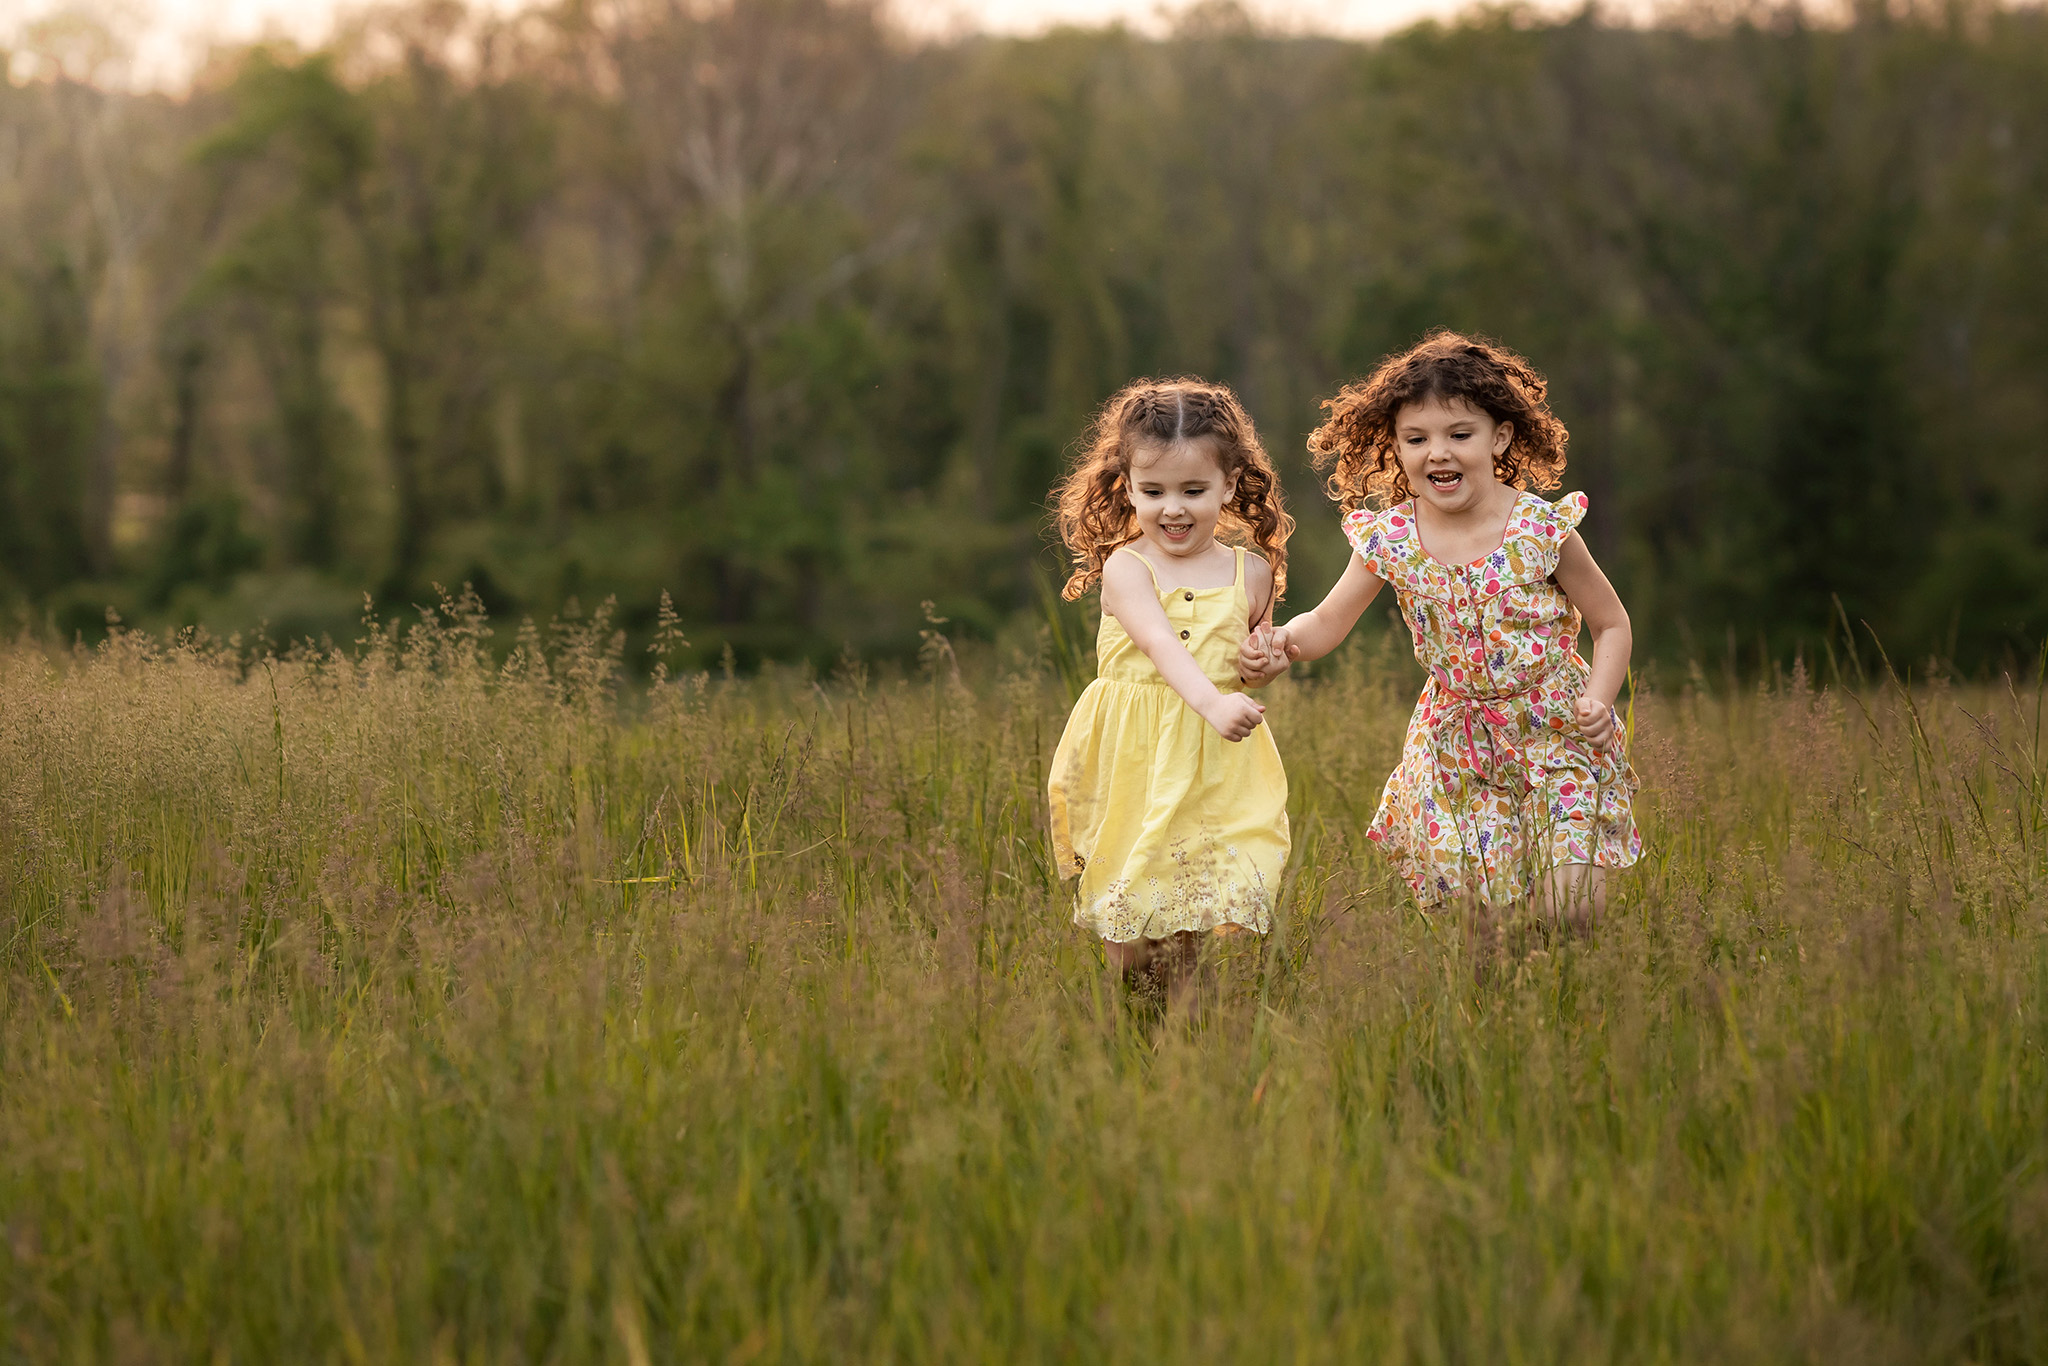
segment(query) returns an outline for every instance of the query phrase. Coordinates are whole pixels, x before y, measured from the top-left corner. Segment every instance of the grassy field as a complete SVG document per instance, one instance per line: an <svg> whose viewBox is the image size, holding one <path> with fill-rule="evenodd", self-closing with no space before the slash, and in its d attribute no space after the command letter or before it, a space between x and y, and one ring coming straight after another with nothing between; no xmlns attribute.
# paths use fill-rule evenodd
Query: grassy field
<svg viewBox="0 0 2048 1366"><path fill-rule="evenodd" d="M1219 956L1224 1003L1191 1032L1112 992L1048 870L1041 780L1067 696L1050 669L985 660L961 683L939 641L923 673L689 680L624 690L602 625L531 634L502 669L483 652L480 623L456 609L432 628L337 655L256 663L130 637L72 659L20 647L0 657L0 934L0 1351L21 1361L2037 1361L2048 1359L2048 811L2038 687L1665 688L1636 702L1647 856L1590 942L1528 945L1496 979L1476 984L1455 933L1418 915L1362 836L1413 698L1406 665L1364 654L1273 690L1271 718L1293 779L1297 858L1275 935Z"/></svg>

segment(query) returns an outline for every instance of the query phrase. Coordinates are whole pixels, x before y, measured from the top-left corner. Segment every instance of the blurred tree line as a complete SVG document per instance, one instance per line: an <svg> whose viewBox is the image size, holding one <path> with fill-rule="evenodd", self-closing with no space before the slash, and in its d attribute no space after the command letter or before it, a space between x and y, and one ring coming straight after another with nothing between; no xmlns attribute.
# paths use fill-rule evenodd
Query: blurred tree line
<svg viewBox="0 0 2048 1366"><path fill-rule="evenodd" d="M963 631L992 637L1037 610L1046 488L1093 405L1134 374L1196 371L1238 387L1282 463L1297 514L1295 607L1313 604L1345 553L1300 449L1320 396L1438 323L1498 335L1543 366L1574 438L1570 482L1595 500L1586 532L1656 652L1759 659L1867 618L1899 653L1938 652L1974 666L2031 654L2048 625L2048 15L1960 3L1912 13L1870 5L1826 26L1789 11L1682 12L1646 28L1497 11L1368 43L1262 33L1227 5L1196 9L1163 39L1110 30L913 42L860 0L576 0L506 19L426 0L360 17L325 50L222 53L183 95L121 93L106 32L32 31L0 92L0 596L69 637L114 604L130 619L349 637L366 589L388 608L470 580L496 614L547 613L616 593L626 623L645 626L670 590L698 651L750 659L914 650L925 598Z"/></svg>

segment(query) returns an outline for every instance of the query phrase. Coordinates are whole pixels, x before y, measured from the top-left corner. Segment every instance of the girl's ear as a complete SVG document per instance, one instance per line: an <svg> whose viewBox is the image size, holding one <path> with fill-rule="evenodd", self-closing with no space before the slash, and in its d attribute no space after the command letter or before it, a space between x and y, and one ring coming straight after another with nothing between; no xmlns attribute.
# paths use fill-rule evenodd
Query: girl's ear
<svg viewBox="0 0 2048 1366"><path fill-rule="evenodd" d="M1513 423L1504 421L1497 424L1492 453L1495 458L1501 457L1512 443L1514 432Z"/></svg>
<svg viewBox="0 0 2048 1366"><path fill-rule="evenodd" d="M1235 470L1225 473L1223 484L1223 494L1222 501L1227 506L1235 499L1238 482L1238 474Z"/></svg>

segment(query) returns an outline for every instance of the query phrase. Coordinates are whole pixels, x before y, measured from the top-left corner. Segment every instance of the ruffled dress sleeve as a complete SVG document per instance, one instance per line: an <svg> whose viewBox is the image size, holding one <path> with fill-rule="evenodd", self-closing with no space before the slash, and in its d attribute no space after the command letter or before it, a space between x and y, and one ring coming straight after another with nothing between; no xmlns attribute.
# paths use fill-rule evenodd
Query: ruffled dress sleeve
<svg viewBox="0 0 2048 1366"><path fill-rule="evenodd" d="M1589 501L1584 493L1574 492L1552 503L1532 495L1524 495L1523 506L1517 513L1518 524L1507 539L1517 553L1517 580L1527 582L1548 578L1555 572L1564 544L1586 515Z"/></svg>
<svg viewBox="0 0 2048 1366"><path fill-rule="evenodd" d="M1397 578L1397 568L1405 558L1403 552L1413 532L1412 519L1403 507L1398 507L1377 511L1359 508L1345 515L1342 524L1345 536L1368 569L1382 579L1392 581Z"/></svg>

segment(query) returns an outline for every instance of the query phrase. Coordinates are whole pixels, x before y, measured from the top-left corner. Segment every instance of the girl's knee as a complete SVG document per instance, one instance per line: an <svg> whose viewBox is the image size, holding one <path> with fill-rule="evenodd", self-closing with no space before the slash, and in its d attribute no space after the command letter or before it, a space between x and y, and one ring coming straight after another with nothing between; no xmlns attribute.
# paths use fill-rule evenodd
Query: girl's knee
<svg viewBox="0 0 2048 1366"><path fill-rule="evenodd" d="M1604 911L1606 868L1588 863L1563 864L1554 869L1547 880L1544 897L1546 913L1575 927L1584 927Z"/></svg>
<svg viewBox="0 0 2048 1366"><path fill-rule="evenodd" d="M1114 969L1126 972L1136 971L1147 965L1152 957L1152 942L1143 938L1136 938L1128 941L1103 940L1103 945L1109 965Z"/></svg>

